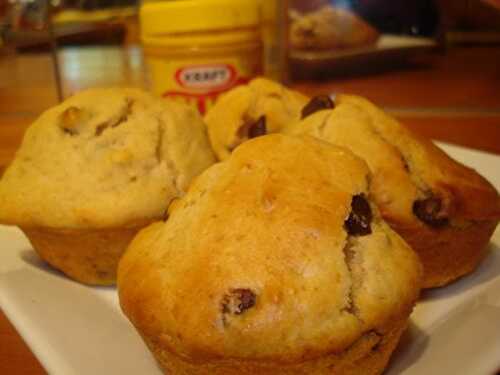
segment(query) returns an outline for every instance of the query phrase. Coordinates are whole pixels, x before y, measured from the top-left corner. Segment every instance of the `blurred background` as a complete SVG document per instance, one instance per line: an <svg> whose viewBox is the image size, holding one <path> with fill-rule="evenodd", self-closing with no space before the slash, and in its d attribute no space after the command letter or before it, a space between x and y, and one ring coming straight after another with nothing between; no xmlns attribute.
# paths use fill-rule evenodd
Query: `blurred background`
<svg viewBox="0 0 500 375"><path fill-rule="evenodd" d="M76 91L89 87L112 85L145 87L163 96L175 96L194 101L202 111L224 90L260 74L282 81L307 94L349 92L366 96L424 135L493 152L500 152L497 131L500 125L500 1L494 0L295 0L182 0L139 2L135 0L0 0L0 136L5 140L0 151L0 166L7 164L20 141L25 128L44 110ZM229 74L221 66L230 67L231 82L221 75L217 84L210 80L218 74ZM202 63L211 68L192 71L182 68ZM204 78L196 84L177 80L181 71L185 79ZM233 16L224 11L224 7L231 7Z"/></svg>

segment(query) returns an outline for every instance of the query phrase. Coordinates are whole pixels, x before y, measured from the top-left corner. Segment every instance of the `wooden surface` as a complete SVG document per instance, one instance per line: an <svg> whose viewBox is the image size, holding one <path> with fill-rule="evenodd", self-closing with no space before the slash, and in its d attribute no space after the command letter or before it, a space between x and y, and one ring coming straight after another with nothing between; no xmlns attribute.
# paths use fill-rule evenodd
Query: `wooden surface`
<svg viewBox="0 0 500 375"><path fill-rule="evenodd" d="M0 374L11 375L17 374L21 375L36 375L45 374L45 371L39 362L32 354L30 350L20 336L16 332L14 328L7 319L0 308Z"/></svg>
<svg viewBox="0 0 500 375"><path fill-rule="evenodd" d="M500 116L500 47L494 48L461 48L451 49L443 54L439 53L427 54L415 57L409 65L401 67L394 71L382 72L364 77L358 77L339 79L332 81L299 83L296 86L308 95L321 91L350 92L365 96L381 106L398 108L422 110L449 110L461 113L462 112L495 110Z"/></svg>
<svg viewBox="0 0 500 375"><path fill-rule="evenodd" d="M382 106L414 130L429 137L500 154L500 56L500 47L494 48L457 48L442 54L418 56L407 67L371 75L331 79L320 82L297 82L292 85L307 94L312 95L319 93L348 92L364 95ZM51 59L48 55L0 55L0 169L10 161L21 140L24 130L39 113L57 102ZM64 96L91 86L116 85L147 86L144 65L140 49L136 47L122 49L113 47L63 49L59 53ZM0 312L0 374L44 374L43 369L5 317Z"/></svg>

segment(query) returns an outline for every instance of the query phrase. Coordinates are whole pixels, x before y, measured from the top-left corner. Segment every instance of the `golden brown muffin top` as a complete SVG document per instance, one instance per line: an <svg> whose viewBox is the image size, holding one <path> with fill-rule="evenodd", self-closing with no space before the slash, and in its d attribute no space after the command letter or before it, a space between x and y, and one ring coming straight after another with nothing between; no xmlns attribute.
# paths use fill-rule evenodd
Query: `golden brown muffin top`
<svg viewBox="0 0 500 375"><path fill-rule="evenodd" d="M401 223L422 224L438 228L449 223L463 226L463 220L486 220L500 217L500 200L494 187L475 171L453 160L431 142L416 135L364 98L350 95L338 95L335 100L335 108L315 112L298 122L292 123L285 129L285 133L311 135L336 145L345 147L366 161L373 175L371 188L375 201L386 218Z"/></svg>
<svg viewBox="0 0 500 375"><path fill-rule="evenodd" d="M118 287L122 309L143 336L178 355L191 360L207 361L228 358L272 360L285 363L301 361L325 354L344 350L365 334L407 316L420 289L421 267L416 256L404 241L384 223L368 195L369 173L366 164L348 151L308 137L304 139L276 134L250 140L236 149L227 161L212 166L196 179L186 195L172 204L168 221L148 226L135 238L119 264Z"/></svg>
<svg viewBox="0 0 500 375"><path fill-rule="evenodd" d="M262 78L256 78L247 85L239 86L222 95L204 117L212 146L219 160L228 158L232 150L247 139L266 134L279 132L289 122L298 120L303 106L308 102L308 98L297 92L288 89L278 83Z"/></svg>
<svg viewBox="0 0 500 375"><path fill-rule="evenodd" d="M201 117L194 110L176 103L168 103L145 92L134 89L109 88L83 91L43 113L28 129L14 160L0 181L0 223L28 226L42 226L58 228L113 227L149 221L162 217L170 201L185 191L190 180L215 161L212 153Z"/></svg>

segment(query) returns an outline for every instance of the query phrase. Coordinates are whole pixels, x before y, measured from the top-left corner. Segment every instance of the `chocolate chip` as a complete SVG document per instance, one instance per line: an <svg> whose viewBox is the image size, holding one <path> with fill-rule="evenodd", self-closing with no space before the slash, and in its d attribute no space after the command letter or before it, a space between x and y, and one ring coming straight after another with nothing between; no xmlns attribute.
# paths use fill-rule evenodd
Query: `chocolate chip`
<svg viewBox="0 0 500 375"><path fill-rule="evenodd" d="M65 134L68 134L72 136L77 135L78 133L77 131L72 129L66 128L63 127L62 129Z"/></svg>
<svg viewBox="0 0 500 375"><path fill-rule="evenodd" d="M371 234L371 229L370 224L372 220L372 214L370 206L363 194L353 196L351 203L351 212L349 215L348 219L344 222L344 226L347 231L349 235L360 236Z"/></svg>
<svg viewBox="0 0 500 375"><path fill-rule="evenodd" d="M96 126L95 132L95 136L100 136L106 129L110 128L114 128L118 126L127 121L132 112L132 108L134 103L132 99L127 98L125 101L125 106L121 110L120 116L113 120L108 121L100 124Z"/></svg>
<svg viewBox="0 0 500 375"><path fill-rule="evenodd" d="M101 123L103 124L97 125L95 131L95 136L100 136L104 130L108 128L109 124L105 123Z"/></svg>
<svg viewBox="0 0 500 375"><path fill-rule="evenodd" d="M445 226L448 222L448 218L443 215L442 211L442 200L438 197L432 196L427 198L415 201L412 208L413 212L421 221L430 226L435 228L439 228Z"/></svg>
<svg viewBox="0 0 500 375"><path fill-rule="evenodd" d="M250 125L248 129L248 138L254 138L260 136L266 135L267 131L266 126L266 119L265 115L263 115L259 117L257 121Z"/></svg>
<svg viewBox="0 0 500 375"><path fill-rule="evenodd" d="M322 110L328 109L332 109L335 107L334 103L329 96L325 95L320 95L322 96L317 96L312 98L306 106L302 110L301 114L301 118L303 119L316 112Z"/></svg>
<svg viewBox="0 0 500 375"><path fill-rule="evenodd" d="M236 315L240 315L241 314L248 309L253 307L256 302L256 294L249 289L241 288L232 289L223 297L221 305L223 313L228 313Z"/></svg>

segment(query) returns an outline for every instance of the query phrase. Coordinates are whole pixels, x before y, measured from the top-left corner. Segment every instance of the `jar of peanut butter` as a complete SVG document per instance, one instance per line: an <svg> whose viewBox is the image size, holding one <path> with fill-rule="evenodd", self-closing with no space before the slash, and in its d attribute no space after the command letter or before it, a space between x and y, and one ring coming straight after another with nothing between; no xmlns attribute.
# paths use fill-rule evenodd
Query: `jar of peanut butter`
<svg viewBox="0 0 500 375"><path fill-rule="evenodd" d="M164 1L144 2L140 9L141 36L145 58L149 71L152 91L162 96L187 102L198 107L202 114L213 104L218 95L240 84L245 83L262 72L262 53L258 1L252 0L179 0L175 1Z"/></svg>

